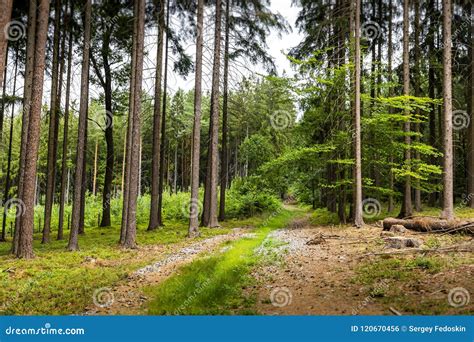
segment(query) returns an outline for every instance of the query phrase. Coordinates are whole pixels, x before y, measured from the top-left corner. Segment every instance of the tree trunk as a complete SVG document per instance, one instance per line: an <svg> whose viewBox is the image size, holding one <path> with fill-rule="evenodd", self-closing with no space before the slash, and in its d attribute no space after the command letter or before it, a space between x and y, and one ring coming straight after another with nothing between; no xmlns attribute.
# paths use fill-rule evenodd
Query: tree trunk
<svg viewBox="0 0 474 342"><path fill-rule="evenodd" d="M34 64L36 40L36 23L37 1L33 0L30 0L29 4L28 13L27 47L26 56L23 102L22 125L21 136L20 157L18 183L17 181L18 187L17 195L19 199L22 196L23 190L24 168L25 170L26 155L28 151L28 138L29 116L31 105L32 89L34 69ZM21 217L17 216L15 222L15 228L14 237L12 245L12 253L16 255L19 248L20 229Z"/></svg>
<svg viewBox="0 0 474 342"><path fill-rule="evenodd" d="M165 26L164 19L165 15L164 0L160 0L159 8L157 8L157 18L159 26L157 56L155 79L155 96L153 122L153 133L152 156L151 185L150 220L149 221L148 230L154 230L162 224L159 220L159 209L158 205L159 189L160 167L160 132L161 128L162 84L161 86L163 63L163 47Z"/></svg>
<svg viewBox="0 0 474 342"><path fill-rule="evenodd" d="M452 81L451 48L452 44L451 37L451 25L452 15L451 0L443 0L443 87L443 103L444 125L444 133L443 140L444 144L443 167L443 189L444 189L442 218L449 220L454 218L453 197L453 153L452 120Z"/></svg>
<svg viewBox="0 0 474 342"><path fill-rule="evenodd" d="M16 251L16 256L20 258L34 258L33 247L34 213L34 197L30 195L33 194L35 190L36 170L38 154L41 123L41 110L44 80L45 60L49 13L49 0L40 0L38 8L36 28L36 35L30 38L35 40L35 48L33 70L33 76L31 88L35 90L31 94L31 100L29 112L27 140L21 142L25 147L25 163L24 167L22 192L19 197L20 202L23 204L23 208L17 208L21 214L20 220L18 242L18 247ZM31 3L37 0L30 0L30 6L34 7Z"/></svg>
<svg viewBox="0 0 474 342"><path fill-rule="evenodd" d="M106 35L102 49L102 57L104 65L104 83L105 105L105 119L106 125L105 129L106 151L107 155L106 158L106 166L104 180L104 185L102 197L102 216L100 224L101 227L107 227L111 225L111 212L110 208L112 184L114 173L114 148L113 125L113 117L114 117L112 105L112 76L108 58L109 54L109 47L110 37L106 33Z"/></svg>
<svg viewBox="0 0 474 342"><path fill-rule="evenodd" d="M392 0L389 0L388 17L388 64L387 69L388 79L389 85L392 81L392 69L393 47L393 43L392 39L393 31L393 7ZM394 175L392 170L392 166L390 166L389 175L389 186L391 191L394 191ZM391 213L394 209L394 199L391 193L388 200L388 212ZM391 84L388 91L388 96L390 97L394 96ZM393 155L391 152L390 157L390 164L393 165ZM389 109L391 114L392 110Z"/></svg>
<svg viewBox="0 0 474 342"><path fill-rule="evenodd" d="M91 0L87 0L84 8L85 12L84 27L84 38L82 64L81 79L81 88L79 113L78 134L76 156L76 161L75 165L76 169L74 181L74 190L72 212L72 219L68 246L66 250L73 251L79 250L78 237L80 224L81 200L81 194L83 185L83 174L86 170L84 168L85 149L86 129L87 119L88 97L89 67L89 59L91 35Z"/></svg>
<svg viewBox="0 0 474 342"><path fill-rule="evenodd" d="M85 205L87 185L87 157L88 135L88 112L87 110L86 115L85 131L84 138L83 165L82 180L82 185L80 188L80 206L79 223L79 227L78 234L83 235L85 232Z"/></svg>
<svg viewBox="0 0 474 342"><path fill-rule="evenodd" d="M470 36L469 39L471 43L469 47L468 60L470 64L469 69L470 71L468 97L468 107L470 120L470 124L468 130L469 143L468 158L468 194L474 194L474 52L473 54L474 46L474 25L471 24ZM467 10L468 15L470 15L472 21L472 14L473 12L472 3L468 3ZM474 209L474 201L473 196L469 196L469 206Z"/></svg>
<svg viewBox="0 0 474 342"><path fill-rule="evenodd" d="M221 25L221 0L216 0L215 34L214 49L213 74L211 92L211 107L210 126L209 130L210 134L208 153L207 175L208 181L206 185L205 194L203 225L210 227L219 227L217 215L217 200L218 166L218 136L219 114L219 85L220 77Z"/></svg>
<svg viewBox="0 0 474 342"><path fill-rule="evenodd" d="M404 0L403 21L403 95L408 96L410 92L409 49L409 0ZM412 215L411 183L411 177L406 175L403 193L404 198L402 204L401 211L399 215L400 218L407 217ZM410 122L407 117L407 121L404 123L403 128L405 135L405 152L404 157L406 166L410 171L411 156L410 143L411 145L410 128ZM405 111L406 116L410 115L409 111Z"/></svg>
<svg viewBox="0 0 474 342"><path fill-rule="evenodd" d="M427 40L427 44L429 60L428 75L428 94L431 99L435 99L435 66L436 62L435 41L435 31L437 31L437 21L433 18L435 18L435 0L430 0L428 6L429 10L428 10L430 21L430 26L428 31ZM429 138L429 144L434 147L437 147L436 118L436 106L434 103L430 105L429 124L429 129L430 133ZM430 195L429 204L431 206L436 206L436 192L432 192Z"/></svg>
<svg viewBox="0 0 474 342"><path fill-rule="evenodd" d="M168 70L169 36L170 35L166 34L165 46L164 65L163 98L161 118L161 131L160 154L159 176L158 189L158 223L160 226L163 225L162 214L162 206L164 186L164 180L166 167L165 162L166 144L166 121L167 99L167 84ZM170 29L169 28L170 0L168 0L166 10L166 29Z"/></svg>
<svg viewBox="0 0 474 342"><path fill-rule="evenodd" d="M56 161L56 150L57 144L55 140L57 136L56 131L59 109L58 89L59 71L60 37L61 0L55 0L55 14L54 25L53 48L52 74L49 125L48 149L47 154L46 193L44 216L44 226L43 230L42 243L49 243L50 241L51 220L53 201L55 189Z"/></svg>
<svg viewBox="0 0 474 342"><path fill-rule="evenodd" d="M3 131L4 122L5 106L6 93L7 75L8 67L5 67L3 75L2 94L2 99L0 105L0 141L2 141ZM7 50L5 54L5 65L8 66L8 45L6 48Z"/></svg>
<svg viewBox="0 0 474 342"><path fill-rule="evenodd" d="M11 169L12 149L13 133L15 106L15 102L12 103L10 123L9 138L8 152L7 165L7 171L5 180L4 203L3 201L5 207L3 211L2 230L0 241L6 241L6 233L7 213L7 209L6 205L10 199L9 196L11 179ZM13 78L14 78L13 85L13 91L12 95L15 99L16 91L17 74L18 58L18 51L17 49L15 59L15 64ZM4 69L7 70L7 68Z"/></svg>
<svg viewBox="0 0 474 342"><path fill-rule="evenodd" d="M58 232L57 240L62 240L64 237L63 229L64 225L64 212L68 199L68 195L69 173L67 165L68 155L68 141L69 111L70 99L72 62L73 40L72 29L68 19L69 38L68 41L68 59L66 87L66 92L63 128L62 160L61 171L61 182L60 205L59 209ZM72 18L73 6L71 3L70 10L70 16Z"/></svg>
<svg viewBox="0 0 474 342"><path fill-rule="evenodd" d="M420 69L420 41L419 37L420 33L420 4L419 0L415 0L413 4L415 8L414 25L414 81L415 98L420 96L420 80L421 76ZM422 211L421 197L420 182L417 178L415 186L415 209L418 213ZM420 124L417 122L415 125L415 130L419 135L420 131ZM420 153L417 149L415 152L415 159L420 161ZM420 137L416 135L416 142L419 143L420 141ZM417 110L417 114L419 114L419 110Z"/></svg>
<svg viewBox="0 0 474 342"><path fill-rule="evenodd" d="M199 200L199 181L200 159L200 143L202 95L202 74L203 52L203 32L204 0L198 0L197 15L197 26L195 76L194 111L192 150L191 181L191 197L189 205L189 222L188 237L195 237L199 235L199 229L198 231L200 209Z"/></svg>
<svg viewBox="0 0 474 342"><path fill-rule="evenodd" d="M145 17L145 0L139 0L134 4L135 16L135 30L132 58L136 60L131 64L135 66L131 72L135 74L132 78L134 85L131 89L134 94L131 93L130 99L134 101L133 106L133 111L129 113L129 123L131 136L128 140L127 150L130 150L130 157L128 182L127 186L128 190L127 216L126 227L121 229L126 233L122 244L124 248L136 248L136 212L138 192L139 175L140 125L141 102L143 64L144 33Z"/></svg>
<svg viewBox="0 0 474 342"><path fill-rule="evenodd" d="M96 138L95 150L94 155L94 161L93 180L93 185L92 183L93 188L92 193L94 197L96 196L97 178L97 173L98 155L98 150L99 146L98 142L98 138Z"/></svg>
<svg viewBox="0 0 474 342"><path fill-rule="evenodd" d="M6 58L8 50L7 48L10 28L9 23L11 20L12 6L13 0L0 0L0 8L2 9L0 12L0 26L1 30L0 39L0 85L4 84L3 76L4 78L4 71L6 68Z"/></svg>
<svg viewBox="0 0 474 342"><path fill-rule="evenodd" d="M219 220L221 221L225 220L225 207L226 203L225 198L228 179L228 152L227 148L228 122L228 83L229 61L229 51L230 11L230 0L226 0L226 18L225 35L224 58L224 73L223 106L222 129L221 166L220 183L220 191L219 214Z"/></svg>
<svg viewBox="0 0 474 342"><path fill-rule="evenodd" d="M362 227L364 224L362 212L362 176L361 153L361 109L360 86L361 81L360 40L360 15L361 7L360 0L355 0L355 27L354 31L355 39L355 73L354 77L355 85L355 98L354 105L355 107L354 122L355 135L354 140L355 145L354 149L355 155L354 189L355 193L354 200L354 225L358 228Z"/></svg>

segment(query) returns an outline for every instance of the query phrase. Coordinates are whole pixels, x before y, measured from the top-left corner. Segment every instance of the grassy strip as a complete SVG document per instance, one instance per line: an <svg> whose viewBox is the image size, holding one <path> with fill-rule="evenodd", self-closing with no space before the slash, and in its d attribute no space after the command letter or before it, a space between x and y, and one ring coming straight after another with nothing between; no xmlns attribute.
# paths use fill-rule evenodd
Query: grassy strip
<svg viewBox="0 0 474 342"><path fill-rule="evenodd" d="M245 314L255 314L251 309L254 300L243 295L242 288L249 285L253 281L250 277L250 270L260 260L254 253L256 248L261 245L267 235L273 230L284 227L296 216L302 215L303 211L299 210L283 210L271 216L256 229L253 235L228 244L222 253L199 259L181 268L178 274L168 279L159 285L145 289L146 294L154 299L150 301L148 313L153 315L174 314L206 315L213 314L228 314L232 313Z"/></svg>
<svg viewBox="0 0 474 342"><path fill-rule="evenodd" d="M58 241L54 240L49 244L41 244L41 234L35 234L34 246L36 258L32 260L17 260L9 254L11 243L0 243L0 315L60 314L65 315L83 312L86 307L91 304L94 290L103 287L110 287L136 269L165 257L165 253L153 249L145 251L139 249L131 251L120 249L118 245L119 226L107 228L86 228L86 234L80 237L80 251L72 253L64 250L68 240ZM173 251L175 244L193 243L197 240L187 240L187 224L179 222L168 223L163 229L150 232L146 232L146 225L139 225L137 237L139 246L156 245L166 245L168 251ZM233 220L224 222L223 227L218 229L202 229L201 239L227 233L234 227L255 226L266 220L264 215L244 220Z"/></svg>

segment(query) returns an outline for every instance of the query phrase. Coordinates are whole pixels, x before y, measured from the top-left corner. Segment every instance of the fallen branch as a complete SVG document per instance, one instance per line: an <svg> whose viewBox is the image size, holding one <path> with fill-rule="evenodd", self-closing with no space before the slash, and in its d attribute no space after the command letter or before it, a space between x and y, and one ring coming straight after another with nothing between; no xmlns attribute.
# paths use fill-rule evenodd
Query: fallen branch
<svg viewBox="0 0 474 342"><path fill-rule="evenodd" d="M426 233L446 233L463 232L469 234L474 234L474 222L464 221L458 221L454 220L450 221L439 219L435 219L427 217L419 217L411 219L405 219L387 218L383 220L383 231L389 231L392 226L397 225L401 225L410 230Z"/></svg>

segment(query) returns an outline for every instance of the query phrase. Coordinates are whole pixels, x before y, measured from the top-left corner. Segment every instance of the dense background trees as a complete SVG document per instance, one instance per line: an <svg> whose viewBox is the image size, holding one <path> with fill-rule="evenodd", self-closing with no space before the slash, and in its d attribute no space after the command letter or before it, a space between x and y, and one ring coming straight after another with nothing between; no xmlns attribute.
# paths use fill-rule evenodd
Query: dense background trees
<svg viewBox="0 0 474 342"><path fill-rule="evenodd" d="M9 30L0 38L2 99L0 122L2 144L1 177L4 187L3 241L13 235L13 252L20 257L33 257L32 240L35 232L41 232L43 244L50 242L53 230L61 240L69 228L69 250L77 250L84 228L94 226L123 228L117 238L125 248L135 248L136 227L145 224L150 231L167 224L169 219L189 219L189 236L198 236L198 222L215 228L221 220L271 209L277 198L291 198L332 212L341 223L352 222L361 227L370 207L406 217L426 206L443 207L443 216L451 220L455 203L474 205L473 108L471 3L467 1L432 0L427 3L389 0L368 1L346 0L322 1L294 1L301 11L295 24L304 38L288 54L297 75L290 77L277 69L265 43L272 32L288 33L289 25L281 14L273 12L267 0L189 1L111 1L101 2L56 0L52 2L30 0L27 5L14 0L11 13L4 11L0 20L2 27L17 25L20 33L17 37ZM252 73L250 64L259 65L266 75Z"/></svg>

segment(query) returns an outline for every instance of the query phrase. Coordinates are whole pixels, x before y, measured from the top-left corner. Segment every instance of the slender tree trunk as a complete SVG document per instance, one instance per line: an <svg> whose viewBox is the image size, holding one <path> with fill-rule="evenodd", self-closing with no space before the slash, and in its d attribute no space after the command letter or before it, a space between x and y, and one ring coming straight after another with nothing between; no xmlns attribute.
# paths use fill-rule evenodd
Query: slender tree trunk
<svg viewBox="0 0 474 342"><path fill-rule="evenodd" d="M200 144L202 93L202 79L203 47L203 34L204 0L198 0L197 15L197 27L196 50L194 106L194 120L193 129L192 152L191 179L191 197L189 206L190 210L190 215L188 235L190 237L194 237L199 235L199 229L198 231L200 209L199 200L199 181L200 159Z"/></svg>
<svg viewBox="0 0 474 342"><path fill-rule="evenodd" d="M34 197L30 195L35 192L36 169L39 146L41 111L44 77L46 46L49 11L49 0L40 0L38 10L36 29L36 36L30 38L35 39L35 46L32 87L31 100L29 111L27 141L22 141L22 145L25 144L25 148L28 152L25 156L25 163L24 167L22 192L19 197L24 206L20 221L18 243L18 247L16 251L16 256L20 258L30 258L34 257L33 249L34 211ZM30 7L31 3L37 0L30 0Z"/></svg>
<svg viewBox="0 0 474 342"><path fill-rule="evenodd" d="M98 139L96 138L95 150L94 155L94 161L93 180L93 185L92 183L93 188L92 193L94 197L96 196L97 182L97 174L98 156L98 147L99 149Z"/></svg>
<svg viewBox="0 0 474 342"><path fill-rule="evenodd" d="M421 75L420 70L420 41L419 37L420 33L420 4L419 0L415 0L413 4L415 8L414 27L414 61L415 59L414 71L415 97L420 97L420 79ZM418 213L422 211L421 197L420 182L417 178L415 186L415 209ZM415 126L415 130L419 135L420 131L420 124L416 122ZM420 161L420 154L417 149L415 152L415 159ZM420 141L420 137L416 135L416 142L419 143ZM417 114L419 114L419 110L417 110Z"/></svg>
<svg viewBox="0 0 474 342"><path fill-rule="evenodd" d="M355 110L354 120L355 128L355 149L354 147L355 155L355 171L354 188L355 192L354 215L354 225L358 228L362 227L364 224L362 212L362 176L361 153L361 125L360 127L361 106L360 89L361 77L360 70L361 72L360 49L360 15L361 7L360 0L355 0L355 28L354 32L355 38L355 73L354 77L355 83L355 102L354 100Z"/></svg>
<svg viewBox="0 0 474 342"><path fill-rule="evenodd" d="M61 172L61 182L60 205L59 209L58 232L57 240L62 240L64 237L63 229L64 223L64 211L68 201L69 179L69 171L67 166L68 154L68 146L69 112L70 101L71 79L73 41L72 30L68 20L69 37L68 42L68 58L66 86L66 92L63 129L62 159ZM73 6L71 3L70 10L70 15L72 18Z"/></svg>
<svg viewBox="0 0 474 342"><path fill-rule="evenodd" d="M410 80L409 57L409 0L404 0L403 23L403 95L408 96L410 92ZM412 215L411 183L411 177L406 175L405 180L404 189L403 193L404 197L400 214L399 215L400 218L407 217ZM410 122L408 118L404 124L405 142L405 153L404 157L406 165L409 171L411 168L411 152L410 147L411 143L410 130ZM406 116L410 116L410 113L406 111Z"/></svg>
<svg viewBox="0 0 474 342"><path fill-rule="evenodd" d="M111 225L111 213L110 208L112 184L114 173L114 148L113 125L113 119L114 117L112 105L112 75L109 60L110 46L110 29L105 36L102 48L102 57L104 68L104 81L105 107L105 118L106 125L105 129L106 151L107 154L106 159L106 166L104 180L104 186L102 196L102 216L100 224L101 227L107 227Z"/></svg>
<svg viewBox="0 0 474 342"><path fill-rule="evenodd" d="M153 133L152 156L151 187L150 220L149 221L148 230L154 230L162 224L159 220L159 209L158 205L159 189L160 165L160 132L161 128L162 84L161 86L163 63L163 48L165 25L164 21L165 13L164 4L165 0L161 0L157 9L158 28L158 44L155 80L155 96L153 122Z"/></svg>
<svg viewBox="0 0 474 342"><path fill-rule="evenodd" d="M159 171L158 194L158 223L160 226L163 225L162 214L162 208L164 185L165 172L167 165L165 164L166 144L167 146L166 135L166 121L167 99L167 83L168 71L169 35L170 34L166 33L165 45L164 62L164 71L163 94L163 98L161 118L161 127L160 158ZM169 29L170 1L168 0L166 10L166 29Z"/></svg>
<svg viewBox="0 0 474 342"><path fill-rule="evenodd" d="M44 223L42 240L42 244L50 242L51 220L54 193L55 189L56 151L57 144L55 140L56 135L56 123L59 110L58 88L59 72L60 37L60 35L61 0L55 0L55 14L54 25L53 48L52 74L49 125L49 130L47 160L46 191L46 195L44 217Z"/></svg>
<svg viewBox="0 0 474 342"><path fill-rule="evenodd" d="M441 216L445 219L450 220L454 218L453 197L453 148L452 125L452 76L451 53L452 42L451 27L452 15L451 0L443 0L443 87L443 103L444 125L444 133L443 140L444 144L443 183L444 194L443 199L443 210Z"/></svg>
<svg viewBox="0 0 474 342"><path fill-rule="evenodd" d="M393 43L392 39L393 33L393 7L392 0L389 0L388 17L388 68L387 72L388 74L388 80L389 84L393 83L392 82L392 69L393 47ZM390 157L389 182L390 189L393 193L394 189L394 175L392 169L393 159L393 155L391 152ZM394 209L394 199L391 193L388 200L388 212L391 213ZM389 85L388 96L391 97L393 96L393 86ZM389 112L392 112L391 108Z"/></svg>
<svg viewBox="0 0 474 342"><path fill-rule="evenodd" d="M8 67L5 67L3 75L2 94L2 99L0 105L0 141L2 141L3 131L4 121L5 107L6 91L7 75ZM6 48L7 50L5 54L5 65L8 66L8 47L9 49L8 45Z"/></svg>
<svg viewBox="0 0 474 342"><path fill-rule="evenodd" d="M133 117L136 93L135 88L136 84L135 80L136 76L136 72L137 61L136 56L137 50L136 43L137 45L138 26L136 23L138 10L138 6L134 6L134 18L132 46L131 71L130 91L129 100L129 111L127 129L124 144L124 169L122 181L123 196L122 217L120 238L119 242L122 246L125 244L127 232L128 222L129 206L130 188L131 152L130 147L132 143L133 125Z"/></svg>
<svg viewBox="0 0 474 342"><path fill-rule="evenodd" d="M225 209L226 203L225 198L228 179L228 150L227 146L228 140L227 136L228 134L228 84L229 56L229 51L230 11L230 0L226 0L226 19L225 34L224 57L224 78L223 101L222 135L221 160L220 190L219 215L219 220L221 221L225 220Z"/></svg>
<svg viewBox="0 0 474 342"><path fill-rule="evenodd" d="M474 46L474 25L471 24L470 39L471 43L469 47L469 54L468 52L470 66L469 67L470 72L469 83L468 98L467 96L469 114L470 120L470 124L468 130L469 141L468 162L468 180L469 206L474 209L474 199L472 195L474 192L474 52L473 54ZM472 3L468 3L467 10L468 17L470 14L471 22L473 17L473 10Z"/></svg>
<svg viewBox="0 0 474 342"><path fill-rule="evenodd" d="M428 75L428 94L431 99L435 99L435 66L436 62L435 41L435 31L437 31L437 21L433 18L435 18L435 0L430 0L428 6L429 9L428 12L430 20L430 26L428 31L427 40L427 44L429 60ZM429 124L430 135L429 136L429 144L434 147L437 147L436 118L436 106L434 103L430 105ZM436 206L436 192L432 192L430 195L429 206Z"/></svg>
<svg viewBox="0 0 474 342"><path fill-rule="evenodd" d="M85 232L85 206L87 186L87 157L88 135L88 110L86 116L85 131L84 142L83 161L82 184L80 188L80 208L79 223L79 227L78 234L83 235Z"/></svg>
<svg viewBox="0 0 474 342"><path fill-rule="evenodd" d="M4 207L8 203L10 190L11 176L11 169L12 149L13 133L15 106L15 102L12 103L11 112L10 124L9 137L8 154L7 163L7 171L5 180L4 203ZM6 241L6 234L7 212L6 206L3 211L2 230L0 241ZM12 95L14 99L16 95L17 69L18 65L18 50L16 51L14 72L13 79L14 77L13 86L13 91Z"/></svg>
<svg viewBox="0 0 474 342"><path fill-rule="evenodd" d="M22 196L24 183L23 182L26 159L26 155L28 151L28 138L29 116L31 105L32 90L35 54L36 39L36 24L37 0L30 0L29 2L28 15L27 46L26 57L23 102L22 125L21 135L20 156L18 183L18 188L17 195L19 199ZM21 217L17 215L15 223L15 228L14 237L12 245L12 253L17 255L19 247Z"/></svg>
<svg viewBox="0 0 474 342"><path fill-rule="evenodd" d="M81 78L81 89L79 114L78 133L76 157L76 169L74 183L74 191L72 211L72 219L70 231L69 242L67 248L70 251L74 251L79 250L78 238L80 223L82 188L85 184L83 182L83 175L86 171L84 168L87 116L88 101L89 61L91 33L91 0L86 0L85 6L84 37Z"/></svg>
<svg viewBox="0 0 474 342"><path fill-rule="evenodd" d="M217 194L218 172L218 136L219 114L219 93L221 46L221 0L216 0L215 34L214 49L213 74L211 92L211 113L209 133L210 132L207 172L208 182L205 192L204 214L203 221L203 226L215 227L219 226L217 215ZM206 192L208 196L206 198Z"/></svg>
<svg viewBox="0 0 474 342"><path fill-rule="evenodd" d="M0 16L0 26L1 30L0 39L0 85L4 84L3 76L4 78L4 71L6 68L6 58L8 49L7 48L8 44L9 32L9 23L11 19L12 7L13 0L0 0L0 9L1 7Z"/></svg>
<svg viewBox="0 0 474 342"><path fill-rule="evenodd" d="M133 89L135 95L130 97L134 100L133 108L133 112L129 113L129 123L132 127L131 132L131 138L127 141L131 144L126 148L130 150L130 173L128 179L128 204L127 225L125 229L125 236L123 244L123 248L136 248L136 212L138 192L139 175L140 139L140 125L141 103L143 63L144 34L145 16L145 0L138 0L135 4L135 18L136 32L134 45L133 49L134 53L132 58L136 59L134 63L135 67L132 71L136 75L132 78L135 82Z"/></svg>

